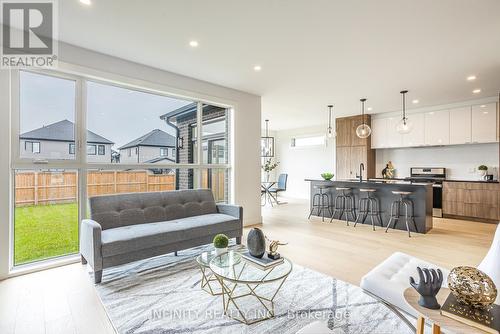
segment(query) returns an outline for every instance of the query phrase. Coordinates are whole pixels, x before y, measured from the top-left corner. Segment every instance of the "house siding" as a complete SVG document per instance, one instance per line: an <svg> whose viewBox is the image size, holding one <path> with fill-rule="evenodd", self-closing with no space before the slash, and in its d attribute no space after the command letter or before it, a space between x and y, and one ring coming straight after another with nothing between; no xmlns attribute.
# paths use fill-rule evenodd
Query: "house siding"
<svg viewBox="0 0 500 334"><path fill-rule="evenodd" d="M20 157L30 159L52 159L71 160L76 158L75 154L69 154L69 146L70 142L27 139L20 139ZM93 163L111 163L111 144L107 144L89 143L89 145L105 145L105 155L98 155L96 146L96 155L87 155L87 161ZM26 150L26 142L40 142L40 153L34 153L30 150Z"/></svg>
<svg viewBox="0 0 500 334"><path fill-rule="evenodd" d="M123 149L120 150L120 163L124 164L143 163L150 160L161 157L161 147L145 146L139 146L139 157L135 152L137 146L131 148L131 157L128 156L128 152L129 148ZM174 147L170 147L166 146L168 149L168 155L164 157L171 159L175 161L175 154L171 154ZM173 164L176 162L171 162L165 160L158 163L167 164Z"/></svg>

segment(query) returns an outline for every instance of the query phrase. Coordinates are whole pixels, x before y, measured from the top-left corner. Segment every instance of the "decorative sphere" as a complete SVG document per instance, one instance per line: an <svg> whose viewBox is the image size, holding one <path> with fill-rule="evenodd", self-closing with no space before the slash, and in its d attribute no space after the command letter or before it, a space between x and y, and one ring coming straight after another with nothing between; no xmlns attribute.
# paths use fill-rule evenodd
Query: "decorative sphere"
<svg viewBox="0 0 500 334"><path fill-rule="evenodd" d="M495 285L491 278L483 272L473 267L463 266L452 268L448 277L448 284L449 288L458 301L477 308L483 308L492 304L495 300L497 296L497 290Z"/></svg>
<svg viewBox="0 0 500 334"><path fill-rule="evenodd" d="M366 124L360 124L356 129L356 133L359 138L366 138L370 136L371 132L371 128Z"/></svg>
<svg viewBox="0 0 500 334"><path fill-rule="evenodd" d="M401 134L406 134L410 133L413 129L413 124L407 117L406 119L402 119L397 123L396 127L396 131Z"/></svg>

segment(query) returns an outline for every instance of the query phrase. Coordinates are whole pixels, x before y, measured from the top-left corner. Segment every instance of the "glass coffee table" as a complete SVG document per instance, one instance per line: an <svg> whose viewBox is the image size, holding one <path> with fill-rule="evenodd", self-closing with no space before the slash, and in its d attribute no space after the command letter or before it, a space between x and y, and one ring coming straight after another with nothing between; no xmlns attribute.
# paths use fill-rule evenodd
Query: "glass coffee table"
<svg viewBox="0 0 500 334"><path fill-rule="evenodd" d="M274 299L283 285L293 268L292 262L284 257L283 262L265 270L262 269L250 261L243 258L239 252L232 250L228 252L212 258L209 263L209 268L219 283L222 290L224 314L247 325L251 324L274 317ZM254 307L256 303L259 308ZM244 308L251 306L248 310Z"/></svg>
<svg viewBox="0 0 500 334"><path fill-rule="evenodd" d="M217 279L213 274L210 268L210 262L216 255L215 249L211 251L205 252L196 257L196 261L199 265L202 276L201 283L201 288L206 292L214 296L221 295L222 291L219 283Z"/></svg>

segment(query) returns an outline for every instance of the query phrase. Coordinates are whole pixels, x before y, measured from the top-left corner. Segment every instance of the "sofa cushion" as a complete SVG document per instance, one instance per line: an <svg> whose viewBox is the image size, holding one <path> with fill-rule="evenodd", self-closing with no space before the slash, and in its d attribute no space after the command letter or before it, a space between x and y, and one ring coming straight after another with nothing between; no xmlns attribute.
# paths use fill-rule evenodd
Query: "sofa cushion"
<svg viewBox="0 0 500 334"><path fill-rule="evenodd" d="M441 269L444 277L442 287L447 287L447 278L449 271L433 264L401 252L396 252L379 264L362 278L360 286L367 291L414 316L418 316L417 312L410 306L406 303L403 293L410 286L409 281L411 275L418 283L419 277L416 269L417 267L433 269Z"/></svg>
<svg viewBox="0 0 500 334"><path fill-rule="evenodd" d="M103 196L91 197L89 201L90 207L91 219L97 222L101 225L103 230L131 225L144 224L156 222L169 221L189 217L202 215L206 214L217 213L216 204L211 190L207 189L198 189L196 190L183 190L163 192L137 193Z"/></svg>
<svg viewBox="0 0 500 334"><path fill-rule="evenodd" d="M200 237L212 234L222 233L226 231L237 230L240 226L239 220L234 217L228 215L216 213L179 219L168 221L126 226L122 227L114 228L102 231L102 256L107 257L136 251Z"/></svg>

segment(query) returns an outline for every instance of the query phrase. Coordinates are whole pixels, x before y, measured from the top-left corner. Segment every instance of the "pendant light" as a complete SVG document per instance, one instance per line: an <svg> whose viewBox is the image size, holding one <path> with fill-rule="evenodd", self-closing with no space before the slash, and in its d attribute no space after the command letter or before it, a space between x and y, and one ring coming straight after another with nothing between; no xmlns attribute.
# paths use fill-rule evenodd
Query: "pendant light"
<svg viewBox="0 0 500 334"><path fill-rule="evenodd" d="M332 111L333 105L328 105L329 111L328 123L327 132L327 137L329 138L336 137L336 133L334 129L332 127Z"/></svg>
<svg viewBox="0 0 500 334"><path fill-rule="evenodd" d="M402 119L397 123L396 127L396 131L401 134L407 134L411 132L413 128L413 124L408 118L406 115L406 93L408 93L408 90L404 90L400 92L402 95Z"/></svg>
<svg viewBox="0 0 500 334"><path fill-rule="evenodd" d="M268 123L269 125L269 120L265 119L265 136L261 138L261 157L274 157L274 138L275 137L269 136L269 130Z"/></svg>
<svg viewBox="0 0 500 334"><path fill-rule="evenodd" d="M365 116L364 111L366 98L363 98L359 100L362 102L362 124L357 127L356 129L356 133L359 138L366 138L370 136L372 130L371 130L370 126L366 124L365 120Z"/></svg>

